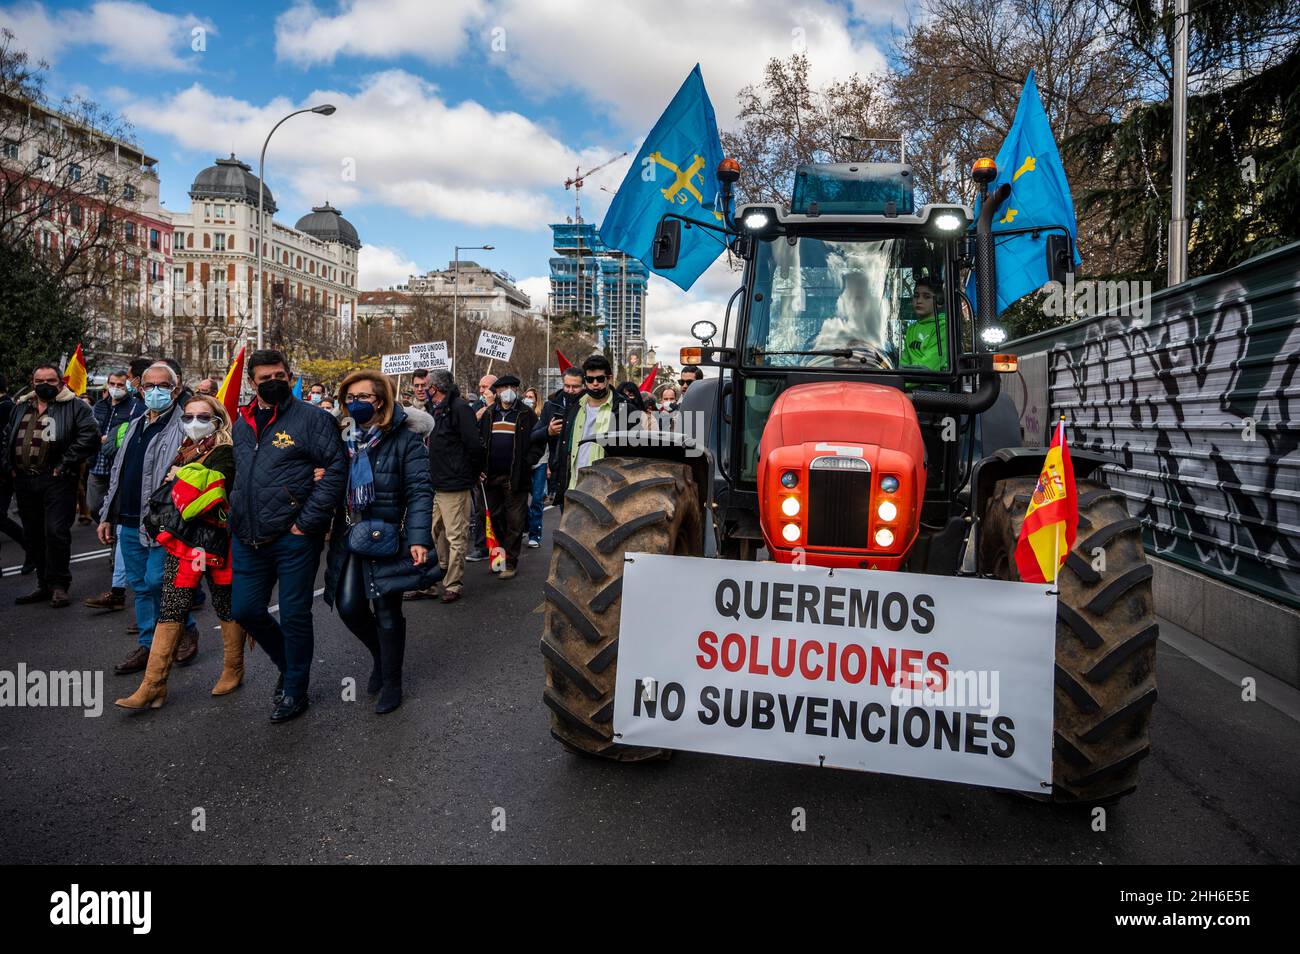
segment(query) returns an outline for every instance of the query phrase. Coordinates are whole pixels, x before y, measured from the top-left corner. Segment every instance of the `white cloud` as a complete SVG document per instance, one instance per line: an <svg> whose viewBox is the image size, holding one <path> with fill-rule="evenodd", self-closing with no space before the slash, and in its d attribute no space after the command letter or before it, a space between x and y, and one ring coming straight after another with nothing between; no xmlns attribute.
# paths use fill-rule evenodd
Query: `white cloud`
<svg viewBox="0 0 1300 954"><path fill-rule="evenodd" d="M627 131L647 130L698 60L723 128L733 123L735 94L742 86L760 81L767 60L805 50L810 57L814 83L885 69L884 55L859 29L860 23L900 22L907 0L858 0L851 11L831 0L760 0L742 5L704 0L658 0L654 3L593 4L588 0L441 0L341 0L333 15L304 0L277 19L277 56L300 66L333 61L341 55L383 60L409 56L441 64L459 57L467 68L477 68L477 59L505 71L525 96L542 99L582 93Z"/></svg>
<svg viewBox="0 0 1300 954"><path fill-rule="evenodd" d="M548 303L549 298L550 282L549 276L531 276L517 282L518 287L530 297L532 311L541 311Z"/></svg>
<svg viewBox="0 0 1300 954"><path fill-rule="evenodd" d="M741 272L730 269L725 256L720 256L692 287L689 292L685 292L661 277L652 273L648 287L646 309L646 327L647 343L657 349L659 360L679 367L679 349L699 343L688 334L693 323L702 320L712 321L721 333L727 301L741 283Z"/></svg>
<svg viewBox="0 0 1300 954"><path fill-rule="evenodd" d="M0 24L15 33L16 43L34 58L54 62L68 49L90 48L96 50L101 61L131 70L148 71L182 71L196 69L201 52L192 49L195 27L205 31L205 42L218 32L211 22L192 14L166 13L136 0L100 0L86 9L61 8L51 12L44 3L28 2L0 8Z"/></svg>
<svg viewBox="0 0 1300 954"><path fill-rule="evenodd" d="M124 112L137 127L168 136L187 149L217 153L231 147L252 165L268 130L285 114L307 105L329 102L338 108L332 117L305 115L284 123L268 150L267 181L281 207L290 207L285 191L311 205L326 197L337 207L373 201L418 217L434 217L473 225L541 229L565 215L559 185L585 157L570 150L535 122L515 112L494 112L473 101L449 104L433 85L402 70L390 70L363 78L354 91L317 90L298 103L278 98L263 104L218 95L198 83L161 101L135 101Z"/></svg>
<svg viewBox="0 0 1300 954"><path fill-rule="evenodd" d="M480 0L342 0L335 15L325 14L309 0L302 0L277 18L275 26L277 57L302 66L332 62L340 55L380 58L412 56L436 63L450 61L465 47L468 24L484 16L485 4Z"/></svg>
<svg viewBox="0 0 1300 954"><path fill-rule="evenodd" d="M415 261L405 258L401 250L386 246L364 244L358 256L358 288L365 290L378 290L405 283L410 276L422 272Z"/></svg>

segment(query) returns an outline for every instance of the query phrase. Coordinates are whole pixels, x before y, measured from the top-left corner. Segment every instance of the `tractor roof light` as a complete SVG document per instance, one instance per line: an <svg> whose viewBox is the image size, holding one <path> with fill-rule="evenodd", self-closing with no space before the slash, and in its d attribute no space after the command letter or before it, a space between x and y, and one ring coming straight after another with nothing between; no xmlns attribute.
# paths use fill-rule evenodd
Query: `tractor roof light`
<svg viewBox="0 0 1300 954"><path fill-rule="evenodd" d="M746 229L757 232L761 231L767 228L771 222L771 218L766 210L759 209L747 212L743 219L743 224Z"/></svg>
<svg viewBox="0 0 1300 954"><path fill-rule="evenodd" d="M1000 326L994 325L990 325L981 330L980 334L981 340L984 344L991 346L996 346L1006 341L1008 336L1006 330Z"/></svg>
<svg viewBox="0 0 1300 954"><path fill-rule="evenodd" d="M733 158L728 157L722 159L719 163L716 172L717 177L721 182L728 183L735 183L739 179L741 172L741 167L739 162Z"/></svg>
<svg viewBox="0 0 1300 954"><path fill-rule="evenodd" d="M937 229L944 232L954 232L962 230L966 224L965 216L954 210L944 209L936 212L930 219L931 224Z"/></svg>
<svg viewBox="0 0 1300 954"><path fill-rule="evenodd" d="M972 167L972 178L978 183L984 184L991 183L996 177L998 172L996 162L991 158L983 157L976 160Z"/></svg>

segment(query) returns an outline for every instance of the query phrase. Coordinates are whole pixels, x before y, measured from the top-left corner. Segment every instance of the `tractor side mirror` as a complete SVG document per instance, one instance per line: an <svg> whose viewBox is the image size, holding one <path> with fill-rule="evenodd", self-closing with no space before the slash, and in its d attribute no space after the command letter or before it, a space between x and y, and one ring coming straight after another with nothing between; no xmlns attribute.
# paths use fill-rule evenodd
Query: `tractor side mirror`
<svg viewBox="0 0 1300 954"><path fill-rule="evenodd" d="M1047 270L1049 281L1064 285L1068 275L1074 271L1070 237L1065 235L1055 234L1049 234L1046 238Z"/></svg>
<svg viewBox="0 0 1300 954"><path fill-rule="evenodd" d="M656 271L672 269L678 264L681 241L681 219L663 217L658 223L653 244L653 267Z"/></svg>

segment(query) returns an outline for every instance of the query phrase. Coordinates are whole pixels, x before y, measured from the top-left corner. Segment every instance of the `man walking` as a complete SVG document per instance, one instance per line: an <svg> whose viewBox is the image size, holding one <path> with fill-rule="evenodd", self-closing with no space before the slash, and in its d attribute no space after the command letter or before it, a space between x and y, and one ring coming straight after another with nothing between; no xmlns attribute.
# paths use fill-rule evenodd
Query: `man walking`
<svg viewBox="0 0 1300 954"><path fill-rule="evenodd" d="M563 372L561 388L548 398L544 405L533 435L534 440L542 439L546 440L546 457L548 465L547 494L555 498L557 492L555 477L557 469L557 453L561 434L568 411L581 398L584 388L584 373L581 367L571 365Z"/></svg>
<svg viewBox="0 0 1300 954"><path fill-rule="evenodd" d="M241 410L232 430L237 474L231 500L233 586L232 614L280 669L270 721L280 723L306 712L314 638L312 613L313 593L324 538L345 491L348 463L336 420L328 413L292 396L288 360L277 350L258 350L248 358L247 374L256 391L256 398ZM279 622L268 612L272 590L279 583ZM314 478L318 468L325 471L319 481Z"/></svg>
<svg viewBox="0 0 1300 954"><path fill-rule="evenodd" d="M138 634L138 646L114 669L118 675L141 672L147 665L160 606L166 552L148 534L141 524L151 494L164 483L184 436L181 424L181 411L177 404L181 381L170 366L160 361L142 373L140 388L147 410L130 422L111 466L109 485L97 514L99 541L107 546L117 542L128 585L132 589ZM174 651L177 664L188 665L197 654L198 632L191 621Z"/></svg>
<svg viewBox="0 0 1300 954"><path fill-rule="evenodd" d="M532 441L536 420L532 410L518 400L519 379L513 375L504 375L494 381L495 399L480 419L480 427L487 458L484 474L485 491L495 534L505 551L506 563L497 577L502 580L514 578L526 524L528 497L532 481L532 471L544 448L544 441Z"/></svg>
<svg viewBox="0 0 1300 954"><path fill-rule="evenodd" d="M58 368L50 364L36 368L32 376L32 394L12 409L0 449L0 470L12 479L29 560L35 564L38 584L35 591L14 600L20 605L49 601L53 608L69 606L71 529L76 513L80 465L98 449L98 435L91 409L64 385Z"/></svg>
<svg viewBox="0 0 1300 954"><path fill-rule="evenodd" d="M105 396L91 409L100 434L100 448L89 469L87 488L88 507L91 514L98 521L108 492L113 463L117 448L117 429L145 412L144 401L127 393L127 372L113 372L108 375ZM82 601L85 606L96 609L119 610L124 608L126 579L124 562L116 559L116 547L112 553L113 579L110 590Z"/></svg>
<svg viewBox="0 0 1300 954"><path fill-rule="evenodd" d="M474 413L460 395L451 374L444 370L435 370L427 374L424 382L434 426L429 438L429 467L434 490L433 531L439 563L444 569L441 602L450 603L460 599L467 550L472 493L484 466L484 445ZM407 595L413 598L436 595L428 590Z"/></svg>

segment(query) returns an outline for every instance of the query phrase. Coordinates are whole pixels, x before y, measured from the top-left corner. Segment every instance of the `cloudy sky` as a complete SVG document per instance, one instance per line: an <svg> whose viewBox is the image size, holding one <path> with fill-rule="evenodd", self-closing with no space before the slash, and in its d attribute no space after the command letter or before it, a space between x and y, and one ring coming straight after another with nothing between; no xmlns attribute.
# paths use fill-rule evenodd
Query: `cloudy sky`
<svg viewBox="0 0 1300 954"><path fill-rule="evenodd" d="M382 288L450 261L453 246L494 244L496 252L466 253L514 275L539 304L545 297L550 224L573 214L573 193L563 189L564 179L627 151L630 155L588 180L582 194L584 219L599 223L643 137L695 63L699 62L721 126L733 124L737 90L759 79L766 59L805 48L818 81L882 69L892 32L906 18L906 0L607 0L353 0L144 3L128 0L77 3L0 1L0 24L16 33L16 43L49 62L52 95L85 94L129 118L145 151L157 157L165 207L188 209L188 188L196 172L232 151L255 167L264 135L286 112L327 101L338 108L333 117L297 116L277 132L267 156L267 177L284 219L291 221L326 199L345 213L361 233L361 287ZM735 282L720 262L687 294L654 277L647 306L648 336L663 352L683 344L691 321L717 317Z"/></svg>

